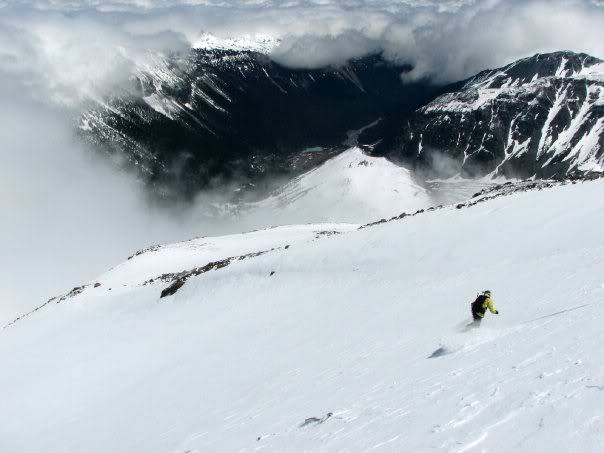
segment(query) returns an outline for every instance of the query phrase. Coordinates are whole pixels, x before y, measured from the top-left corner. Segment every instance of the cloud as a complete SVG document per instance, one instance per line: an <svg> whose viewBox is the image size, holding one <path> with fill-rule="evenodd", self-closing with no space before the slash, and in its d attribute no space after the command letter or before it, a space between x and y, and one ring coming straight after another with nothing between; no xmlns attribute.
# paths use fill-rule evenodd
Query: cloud
<svg viewBox="0 0 604 453"><path fill-rule="evenodd" d="M413 44L410 48L403 49L393 40L386 38L384 48L394 58L407 56L416 67L409 77L420 77L429 76L440 82L460 80L488 68L495 68L532 54L564 50L583 52L596 56L604 57L604 29L600 25L604 19L604 9L586 1L527 1L508 0L487 2L461 10L444 21L438 20L425 26L414 28L412 32Z"/></svg>
<svg viewBox="0 0 604 453"><path fill-rule="evenodd" d="M297 68L341 66L351 59L362 57L380 51L379 43L355 31L349 30L335 36L322 36L304 35L300 37L287 36L282 42L273 55L274 60L286 66Z"/></svg>
<svg viewBox="0 0 604 453"><path fill-rule="evenodd" d="M39 99L74 106L86 98L93 97L116 86L123 86L132 72L134 62L143 58L148 49L170 52L186 50L189 46L185 37L178 32L164 31L152 34L131 34L121 25L121 21L101 13L85 13L73 15L57 12L42 12L30 9L9 10L0 16L0 73L19 78L28 89L28 94L32 94Z"/></svg>
<svg viewBox="0 0 604 453"><path fill-rule="evenodd" d="M128 65L147 50L182 51L206 31L224 37L259 34L275 36L283 41L275 53L275 60L293 67L318 67L341 64L349 59L381 51L389 59L414 65L415 69L409 76L415 78L431 76L441 83L467 77L487 67L494 67L534 53L563 49L588 52L597 56L604 56L604 3L600 0L364 0L262 0L254 1L234 0L227 2L215 0L108 0L38 0L19 3L18 7L4 5L0 19L0 70L7 67L44 72L44 77L31 83L49 84L56 93L77 84L80 96L116 82L128 72Z"/></svg>
<svg viewBox="0 0 604 453"><path fill-rule="evenodd" d="M174 240L194 232L194 228L151 205L146 198L142 186L130 175L119 172L107 162L100 159L74 141L69 126L69 115L64 111L16 96L24 88L0 76L0 124L0 182L0 273L2 277L0 288L0 324L56 295L90 279L110 266L122 261L131 251L158 241Z"/></svg>

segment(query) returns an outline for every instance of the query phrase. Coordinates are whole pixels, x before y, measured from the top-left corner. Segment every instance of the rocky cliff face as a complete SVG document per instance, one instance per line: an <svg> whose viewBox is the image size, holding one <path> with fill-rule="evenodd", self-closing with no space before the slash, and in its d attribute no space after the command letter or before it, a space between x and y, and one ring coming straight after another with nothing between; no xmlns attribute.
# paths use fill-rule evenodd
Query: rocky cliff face
<svg viewBox="0 0 604 453"><path fill-rule="evenodd" d="M82 137L103 149L123 152L152 184L176 190L180 194L192 194L216 180L228 180L239 176L252 182L269 173L296 174L318 165L338 151L357 144L358 130L383 118L396 117L399 125L401 112L413 111L435 96L437 88L424 83L402 84L400 74L408 68L389 64L377 55L352 62L345 67L316 70L294 70L276 64L263 53L227 47L213 48L207 45L186 55L167 57L152 55L143 63L138 63L131 90L91 103L78 122Z"/></svg>
<svg viewBox="0 0 604 453"><path fill-rule="evenodd" d="M604 62L588 55L569 52L556 52L523 59L499 69L482 72L464 82L461 88L439 97L417 111L404 121L400 147L393 153L416 168L436 168L440 176L449 176L459 173L464 176L475 177L490 174L494 176L547 177L576 173L584 174L604 169Z"/></svg>

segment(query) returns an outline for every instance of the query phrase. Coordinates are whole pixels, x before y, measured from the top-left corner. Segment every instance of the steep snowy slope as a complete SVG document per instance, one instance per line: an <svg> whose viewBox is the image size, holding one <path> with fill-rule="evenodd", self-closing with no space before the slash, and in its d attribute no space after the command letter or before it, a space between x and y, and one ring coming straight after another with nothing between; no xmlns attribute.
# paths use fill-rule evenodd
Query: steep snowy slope
<svg viewBox="0 0 604 453"><path fill-rule="evenodd" d="M406 122L402 142L402 153L418 166L437 163L446 155L449 173L459 172L467 176L490 174L507 176L548 177L575 172L583 174L604 169L604 62L591 56L569 52L557 52L550 54L540 54L514 62L500 69L485 71L466 81L460 89L441 96L419 110Z"/></svg>
<svg viewBox="0 0 604 453"><path fill-rule="evenodd" d="M0 332L2 408L0 412L0 450L26 452L181 452L233 451L554 452L598 452L604 450L604 275L604 244L599 226L604 224L603 180L503 196L467 207L439 209L360 230L320 226L316 230L337 230L340 234L316 234L314 227L280 229L206 240L214 250L197 241L181 256L176 245L141 254L98 278L99 287L88 286L72 297L56 300ZM477 290L491 288L500 316L488 316L479 330L465 331L469 305ZM177 277L185 280L175 294L160 299L160 294ZM230 260L226 258L270 250L263 254ZM188 276L160 275L189 270ZM445 354L429 358L437 350Z"/></svg>
<svg viewBox="0 0 604 453"><path fill-rule="evenodd" d="M356 223L365 223L394 215L404 211L414 211L427 208L434 204L425 190L415 182L409 171L382 158L370 157L358 148L353 148L329 160L317 168L296 178L267 199L250 206L249 219L258 217L266 223L266 217L269 212L272 224L291 223L325 222L330 221Z"/></svg>

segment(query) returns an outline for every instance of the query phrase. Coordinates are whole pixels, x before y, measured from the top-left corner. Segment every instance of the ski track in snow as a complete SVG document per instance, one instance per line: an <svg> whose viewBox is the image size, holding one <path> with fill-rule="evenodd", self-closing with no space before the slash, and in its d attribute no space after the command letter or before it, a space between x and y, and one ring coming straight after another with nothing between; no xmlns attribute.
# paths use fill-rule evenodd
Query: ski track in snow
<svg viewBox="0 0 604 453"><path fill-rule="evenodd" d="M97 279L101 287L89 287L71 299L50 305L0 332L2 407L0 414L0 452L164 452L249 451L536 452L604 452L604 276L604 245L598 225L604 224L603 180L500 197L465 209L447 208L361 230L346 225L294 226L165 246L132 258ZM218 259L287 244L291 246L191 278L174 296L159 300L164 284L139 285L151 275L182 270ZM477 290L492 289L499 316L488 314L479 329L460 331L469 321L469 305ZM427 359L440 346L449 353ZM317 231L335 231L339 234L319 235Z"/></svg>

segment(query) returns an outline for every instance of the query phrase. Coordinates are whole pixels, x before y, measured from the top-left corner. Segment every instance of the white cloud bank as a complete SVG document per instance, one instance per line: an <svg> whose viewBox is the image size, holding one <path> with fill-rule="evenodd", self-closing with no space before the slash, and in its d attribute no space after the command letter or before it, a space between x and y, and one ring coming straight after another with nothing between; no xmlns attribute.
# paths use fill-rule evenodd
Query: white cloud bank
<svg viewBox="0 0 604 453"><path fill-rule="evenodd" d="M148 49L180 52L196 40L207 31L223 37L254 34L270 35L283 40L273 57L283 63L301 68L343 63L347 59L381 51L390 59L415 65L411 77L431 76L438 81L457 80L488 67L497 67L517 58L539 52L567 49L604 57L604 3L600 0L399 0L280 0L232 1L216 0L156 1L0 0L0 276L0 321L36 305L52 295L91 277L135 249L155 242L220 231L219 225L205 225L188 213L161 210L150 206L139 183L130 175L120 173L106 163L97 161L71 137L71 116L83 99L122 82L128 75L132 60Z"/></svg>
<svg viewBox="0 0 604 453"><path fill-rule="evenodd" d="M273 56L280 62L294 67L314 67L342 63L347 59L382 50L389 59L411 63L415 68L412 77L430 76L439 81L458 80L486 68L492 68L534 53L561 50L583 51L596 56L604 56L604 3L600 0L268 0L184 0L127 0L38 0L4 3L0 0L0 69L36 74L56 90L77 87L79 94L88 93L96 86L122 76L132 55L145 49L181 50L207 32L226 38L254 34L275 36L283 41Z"/></svg>

